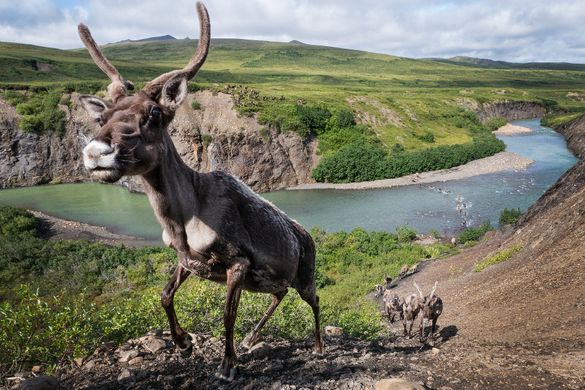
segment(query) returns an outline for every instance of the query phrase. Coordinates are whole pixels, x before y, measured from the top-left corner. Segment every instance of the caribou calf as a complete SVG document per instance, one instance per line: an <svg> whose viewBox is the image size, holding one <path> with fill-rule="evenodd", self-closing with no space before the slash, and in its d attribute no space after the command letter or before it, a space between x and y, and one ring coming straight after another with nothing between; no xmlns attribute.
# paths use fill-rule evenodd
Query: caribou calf
<svg viewBox="0 0 585 390"><path fill-rule="evenodd" d="M395 321L395 316L399 315L398 316L400 320L403 320L404 318L403 306L398 295L394 293L393 295L389 290L385 290L383 297L384 307L385 311L388 316L391 324Z"/></svg>
<svg viewBox="0 0 585 390"><path fill-rule="evenodd" d="M403 312L403 316L404 336L412 337L411 333L413 324L420 310L420 303L418 298L416 294L413 294L403 299L402 304Z"/></svg>
<svg viewBox="0 0 585 390"><path fill-rule="evenodd" d="M438 283L436 281L431 292L428 296L424 296L418 285L415 282L414 284L418 291L420 296L421 315L420 330L420 341L424 342L426 338L425 335L425 328L428 322L431 321L431 331L429 336L433 340L435 340L436 323L438 318L442 313L443 309L443 303L440 297L438 297L435 293Z"/></svg>

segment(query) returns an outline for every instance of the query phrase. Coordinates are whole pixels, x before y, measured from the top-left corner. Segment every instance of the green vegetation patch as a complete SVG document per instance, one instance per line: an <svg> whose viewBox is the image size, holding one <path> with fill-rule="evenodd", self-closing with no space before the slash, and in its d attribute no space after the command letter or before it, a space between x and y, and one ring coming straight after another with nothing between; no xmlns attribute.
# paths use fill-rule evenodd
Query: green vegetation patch
<svg viewBox="0 0 585 390"><path fill-rule="evenodd" d="M522 245L516 243L516 245L498 252L495 254L487 257L481 261L477 263L474 267L474 272L480 272L493 265L506 261L512 257L516 253L523 249Z"/></svg>
<svg viewBox="0 0 585 390"><path fill-rule="evenodd" d="M518 208L514 209L510 209L506 208L501 212L499 219L499 223L501 226L511 224L515 224L519 219L522 214L521 210Z"/></svg>
<svg viewBox="0 0 585 390"><path fill-rule="evenodd" d="M36 219L26 211L5 207L0 210L0 344L4 347L0 359L0 374L17 369L26 363L54 364L65 359L86 355L103 341L121 342L141 335L154 328L167 328L167 318L160 304L160 294L176 265L176 254L167 248L149 248L133 249L120 246L113 247L85 241L49 241L36 236ZM448 255L455 250L451 245L441 244L423 246L412 243L413 229L404 227L394 234L357 229L351 232L328 233L317 229L311 231L317 245L317 282L321 305L322 323L340 326L350 335L367 339L381 337L381 315L374 303L365 298L385 274L396 275L404 264L412 265L424 259ZM179 320L188 331L209 333L219 337L223 335L224 286L193 277L187 280L176 295L175 304ZM310 307L292 289L262 332L290 339L303 339L312 335L313 317ZM236 323L236 336L239 340L253 328L271 302L270 295L244 292Z"/></svg>
<svg viewBox="0 0 585 390"><path fill-rule="evenodd" d="M18 113L22 116L19 126L25 131L40 134L45 132L54 131L62 135L65 131L65 124L66 114L58 105L66 102L62 101L63 92L60 88L56 90L42 91L32 91L27 94L8 90L4 92L2 97L15 106Z"/></svg>
<svg viewBox="0 0 585 390"><path fill-rule="evenodd" d="M465 244L477 241L485 235L489 231L494 230L489 221L485 221L481 226L477 227L470 227L465 229L459 234L458 239L459 244Z"/></svg>

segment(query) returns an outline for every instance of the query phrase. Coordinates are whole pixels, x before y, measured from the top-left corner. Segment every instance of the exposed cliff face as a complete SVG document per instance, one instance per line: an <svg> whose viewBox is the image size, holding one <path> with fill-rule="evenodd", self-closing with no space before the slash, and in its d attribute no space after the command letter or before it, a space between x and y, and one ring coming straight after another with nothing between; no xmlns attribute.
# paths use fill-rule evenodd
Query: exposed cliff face
<svg viewBox="0 0 585 390"><path fill-rule="evenodd" d="M488 103L478 106L475 110L481 122L484 122L493 118L503 117L509 121L528 118L541 117L546 114L546 109L538 103L532 102L511 101L507 102L498 102Z"/></svg>
<svg viewBox="0 0 585 390"><path fill-rule="evenodd" d="M305 141L295 132L280 133L264 128L253 118L239 116L234 108L231 95L220 93L215 95L209 91L200 91L190 97L200 103L201 109L197 110L191 109L191 100L180 109L170 128L170 133L184 160L193 168L202 172L221 170L234 174L257 191L265 191L274 190L312 181L310 173L316 163L315 152L317 142L313 140Z"/></svg>
<svg viewBox="0 0 585 390"><path fill-rule="evenodd" d="M312 181L310 177L311 168L316 164L315 152L317 142L304 140L297 134L292 132L280 134L275 131L263 130L254 118L240 117L234 109L230 95L220 93L215 95L208 91L201 91L189 97L189 101L178 111L175 119L169 127L169 131L181 156L193 169L203 172L222 170L233 174L258 191L269 191ZM93 122L77 103L77 97L74 93L72 108L62 107L67 113L67 125L65 135L49 134L39 135L22 132L17 126L17 115L14 108L0 101L0 188L28 186L53 182L76 182L89 180L83 168L82 151L85 141L96 131ZM134 178L123 178L122 183L134 190L140 190L139 181ZM201 107L198 111L191 108L191 99L197 100Z"/></svg>
<svg viewBox="0 0 585 390"><path fill-rule="evenodd" d="M86 115L85 119L79 112L70 112L66 106L61 107L67 111L67 125L66 132L62 137L55 133L39 135L24 132L18 129L17 123L18 117L13 107L0 101L0 188L5 188L43 184L54 182L73 182L83 180L86 176L83 171L82 152L85 137L89 132L89 128L83 123L90 120Z"/></svg>

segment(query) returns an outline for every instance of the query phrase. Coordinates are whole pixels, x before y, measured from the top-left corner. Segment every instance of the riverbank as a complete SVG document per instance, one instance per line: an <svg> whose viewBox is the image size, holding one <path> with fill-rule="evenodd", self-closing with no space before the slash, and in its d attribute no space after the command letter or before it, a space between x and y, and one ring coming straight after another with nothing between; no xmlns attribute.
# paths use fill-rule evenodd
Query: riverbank
<svg viewBox="0 0 585 390"><path fill-rule="evenodd" d="M457 167L441 170L419 173L397 178L353 183L318 183L304 184L288 188L288 190L331 189L351 190L370 189L388 188L418 184L426 184L456 180L487 174L505 171L514 171L526 169L529 165L533 163L533 160L511 152L500 152L493 156L473 161Z"/></svg>
<svg viewBox="0 0 585 390"><path fill-rule="evenodd" d="M154 242L133 236L116 233L110 231L104 227L92 225L80 222L63 219L49 215L39 211L29 209L28 211L36 217L40 224L39 229L40 234L43 238L55 240L74 240L81 239L95 242L99 242L108 245L123 245L127 247L143 247L157 244Z"/></svg>
<svg viewBox="0 0 585 390"><path fill-rule="evenodd" d="M533 130L527 127L523 126L516 125L509 123L505 124L507 125L502 126L496 130L492 132L493 134L498 135L503 135L508 136L513 135L524 134L533 132Z"/></svg>

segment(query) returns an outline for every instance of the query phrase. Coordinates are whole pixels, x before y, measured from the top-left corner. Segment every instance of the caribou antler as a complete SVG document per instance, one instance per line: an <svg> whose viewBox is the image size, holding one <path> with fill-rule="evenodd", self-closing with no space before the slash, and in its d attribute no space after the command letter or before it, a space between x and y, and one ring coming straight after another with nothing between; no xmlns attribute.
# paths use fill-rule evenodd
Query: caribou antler
<svg viewBox="0 0 585 390"><path fill-rule="evenodd" d="M438 283L438 281L436 281L432 290L429 296L430 299L432 299L436 290Z"/></svg>
<svg viewBox="0 0 585 390"><path fill-rule="evenodd" d="M170 80L176 78L185 78L187 81L193 78L203 64L208 54L210 42L210 27L209 16L206 7L201 3L197 1L197 8L200 26L200 36L197 48L189 63L182 69L168 72L159 76L145 85L143 91L152 98L155 99L161 92L164 85Z"/></svg>
<svg viewBox="0 0 585 390"><path fill-rule="evenodd" d="M88 27L81 23L78 26L79 36L87 49L91 57L101 70L109 77L112 82L107 89L110 96L115 103L120 97L121 97L126 95L128 90L133 90L134 86L130 81L124 80L115 67L108 61L92 37Z"/></svg>
<svg viewBox="0 0 585 390"><path fill-rule="evenodd" d="M414 286L418 291L421 299L424 299L424 296L421 290L416 282L413 283Z"/></svg>

